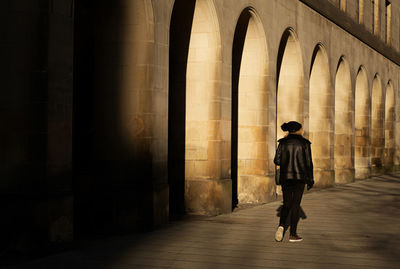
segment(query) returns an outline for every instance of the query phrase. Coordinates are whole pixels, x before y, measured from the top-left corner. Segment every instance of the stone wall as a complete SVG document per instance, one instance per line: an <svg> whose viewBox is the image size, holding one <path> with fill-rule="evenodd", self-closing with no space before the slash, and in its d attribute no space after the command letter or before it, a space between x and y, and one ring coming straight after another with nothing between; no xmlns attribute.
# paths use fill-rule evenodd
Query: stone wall
<svg viewBox="0 0 400 269"><path fill-rule="evenodd" d="M262 203L277 199L279 192L274 183L275 166L272 162L278 139L284 135L279 128L283 121L297 120L303 123L305 134L311 141L314 158L316 187L328 187L396 169L400 164L400 108L398 99L400 54L399 23L400 1L391 1L391 38L388 42L386 1L378 1L379 20L373 18L371 1L265 0L152 0L83 1L7 1L1 11L3 90L1 94L1 122L4 127L1 142L1 198L8 217L3 230L12 230L5 243L21 249L35 241L66 241L75 237L152 229L167 222L169 217L186 213L212 215L230 212L239 203ZM364 6L362 20L359 10Z"/></svg>
<svg viewBox="0 0 400 269"><path fill-rule="evenodd" d="M311 139L314 154L316 186L324 187L339 183L351 182L358 178L366 178L376 171L379 173L385 170L376 169L374 163L383 163L385 147L383 128L385 100L376 105L377 99L373 98L372 87L375 76L380 77L381 97L385 95L385 86L389 81L398 83L398 37L393 35L389 47L386 43L385 3L379 2L379 24L374 34L372 27L372 9L366 1L364 4L362 23L359 23L360 10L359 1L346 1L346 8L338 9L340 2L325 3L325 9L320 11L316 1L273 1L268 3L255 1L209 1L208 5L214 5L220 33L222 62L222 75L220 85L221 98L231 101L232 129L224 131L232 133L231 166L230 177L234 187L232 200L238 197L239 203L257 203L275 199L277 191L272 183L274 167L271 161L275 153L276 141L282 134L278 127L285 120L296 119L304 123L306 136ZM248 68L249 57L246 50L247 38L241 45L238 30L243 22L243 13L246 9L251 11L248 16L249 23L243 36L265 36L265 53L258 53L260 59L266 57L267 64L265 68L254 62ZM258 117L257 107L264 97L268 105L264 105L266 120L264 135L267 146L253 141L258 133L257 125L247 123ZM266 69L265 78L264 95L252 100L248 93L253 89L259 73ZM260 18L257 25L258 34L254 34L252 18ZM235 49L241 46L242 57L235 61ZM399 160L388 148L386 155L393 156L392 166ZM398 11L398 2L392 1L391 6L393 14ZM392 15L391 32L399 31L397 26ZM255 41L252 45L252 51L257 51L260 47ZM265 152L266 157L259 157L256 152L260 153ZM396 149L388 141L386 147ZM387 59L387 55L394 55L392 61ZM351 22L349 28L341 22ZM260 166L252 166L259 160ZM227 109L221 106L222 114ZM235 137L235 127L239 133ZM226 168L222 168L221 173L225 173ZM356 105L358 99L364 100ZM240 76L235 73L239 68ZM388 138L391 133L386 131ZM362 74L358 77L359 69Z"/></svg>
<svg viewBox="0 0 400 269"><path fill-rule="evenodd" d="M1 253L16 252L35 252L48 246L49 242L72 241L73 233L72 155L72 97L73 81L72 76L73 54L73 8L71 0L53 1L22 1L3 1L0 11L1 23L1 74L2 86L0 102L1 109L0 118L2 129L1 141L0 184L0 192L2 219L0 223Z"/></svg>

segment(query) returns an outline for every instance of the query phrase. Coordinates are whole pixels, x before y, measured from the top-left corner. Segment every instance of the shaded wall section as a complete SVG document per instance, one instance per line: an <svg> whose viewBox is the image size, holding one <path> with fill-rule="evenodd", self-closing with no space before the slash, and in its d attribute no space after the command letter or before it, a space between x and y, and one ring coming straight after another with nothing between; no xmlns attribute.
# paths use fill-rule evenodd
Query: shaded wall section
<svg viewBox="0 0 400 269"><path fill-rule="evenodd" d="M153 108L153 101L155 94L152 88L154 52L154 20L151 0L119 1L87 1L79 1L76 7L75 42L76 50L75 57L78 68L75 73L75 92L74 165L75 223L77 236L82 236L133 231L150 229L168 218L168 194L167 177L160 178L154 175L155 148L153 141L158 139L153 131L158 115ZM155 204L163 206L155 210ZM164 113L168 113L165 106L165 111L158 109Z"/></svg>
<svg viewBox="0 0 400 269"><path fill-rule="evenodd" d="M1 56L2 89L0 95L0 123L4 127L1 135L0 192L2 218L0 222L0 244L1 262L7 261L7 253L28 253L36 255L45 251L56 242L72 240L72 203L71 157L72 71L73 30L72 1L33 1L4 1L0 10Z"/></svg>

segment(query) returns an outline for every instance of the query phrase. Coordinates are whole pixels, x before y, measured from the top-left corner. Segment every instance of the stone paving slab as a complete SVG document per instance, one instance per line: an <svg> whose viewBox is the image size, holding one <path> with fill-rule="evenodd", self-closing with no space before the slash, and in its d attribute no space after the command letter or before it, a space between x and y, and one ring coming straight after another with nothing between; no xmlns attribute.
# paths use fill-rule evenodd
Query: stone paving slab
<svg viewBox="0 0 400 269"><path fill-rule="evenodd" d="M277 210L282 203L279 201L237 211L231 214L201 218L195 220L175 222L165 228L146 234L126 236L99 241L93 245L27 263L9 267L14 269L27 268L43 269L86 268L116 269L137 268L216 268L220 269L261 268L400 268L400 172L395 174L379 176L349 184L327 189L311 191L304 195L302 205L307 217L299 222L298 232L305 239L301 242L291 244L286 236L283 242L274 242L274 234L278 223Z"/></svg>

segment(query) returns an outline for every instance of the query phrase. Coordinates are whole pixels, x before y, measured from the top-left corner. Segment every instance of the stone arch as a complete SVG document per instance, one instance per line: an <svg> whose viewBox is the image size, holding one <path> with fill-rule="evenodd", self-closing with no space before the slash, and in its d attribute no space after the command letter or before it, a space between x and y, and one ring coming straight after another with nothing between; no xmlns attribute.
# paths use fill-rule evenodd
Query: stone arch
<svg viewBox="0 0 400 269"><path fill-rule="evenodd" d="M186 93L187 65L189 46L193 17L195 6L195 1L176 0L173 6L170 23L169 66L168 112L168 173L169 195L169 212L172 217L185 214L184 200L185 184L185 142L186 120Z"/></svg>
<svg viewBox="0 0 400 269"><path fill-rule="evenodd" d="M188 53L186 80L186 115L185 138L185 206L187 211L203 214L217 214L231 210L231 198L227 206L227 196L231 197L231 189L227 190L229 183L221 181L221 165L223 161L221 147L223 146L222 135L223 123L221 119L221 77L222 61L221 42L219 24L213 0L197 0L195 6ZM199 196L198 191L207 187L210 191Z"/></svg>
<svg viewBox="0 0 400 269"><path fill-rule="evenodd" d="M385 107L385 144L384 155L385 167L390 170L394 164L395 140L395 130L394 126L395 118L395 98L393 86L392 81L391 83L390 79L386 86Z"/></svg>
<svg viewBox="0 0 400 269"><path fill-rule="evenodd" d="M355 89L355 155L354 159L355 163L355 178L360 179L364 179L369 177L370 173L370 161L369 157L370 147L370 106L371 102L368 81L367 73L364 67L362 65L359 69L356 80Z"/></svg>
<svg viewBox="0 0 400 269"><path fill-rule="evenodd" d="M380 173L383 166L383 158L385 142L384 141L385 138L384 133L384 124L385 120L384 115L384 95L382 87L382 83L379 74L376 74L373 80L372 87L371 110L371 165L372 173Z"/></svg>
<svg viewBox="0 0 400 269"><path fill-rule="evenodd" d="M276 104L277 108L277 137L278 139L284 136L284 132L280 128L281 124L285 122L294 120L299 122L304 123L304 79L302 55L299 41L295 32L292 28L288 28L283 34L280 42L277 63L277 100Z"/></svg>
<svg viewBox="0 0 400 269"><path fill-rule="evenodd" d="M212 215L231 211L231 189L230 180L221 181L222 143L221 98L220 93L222 60L219 24L216 11L212 0L176 0L172 11L170 31L169 81L168 154L168 174L170 189L170 203L171 215L179 215L189 212ZM209 189L209 192L198 195L199 190Z"/></svg>
<svg viewBox="0 0 400 269"><path fill-rule="evenodd" d="M268 169L267 139L268 135L268 59L266 38L262 23L257 13L251 8L246 8L239 17L235 32L232 54L232 162L232 178L234 183L237 178L237 198L239 203L260 203L268 201L267 190L273 187L270 181L268 181L266 176ZM233 184L233 196L235 196L235 191L236 184Z"/></svg>
<svg viewBox="0 0 400 269"><path fill-rule="evenodd" d="M352 152L352 90L350 70L347 60L342 56L338 64L335 81L335 110L334 155L335 183L347 183L354 180L354 176Z"/></svg>
<svg viewBox="0 0 400 269"><path fill-rule="evenodd" d="M309 85L310 89L309 98L309 137L312 142L312 146L314 165L314 175L316 186L328 186L332 184L333 175L332 177L331 158L331 106L331 95L330 72L328 57L325 49L322 44L318 44L315 48L313 53L311 65L310 80Z"/></svg>

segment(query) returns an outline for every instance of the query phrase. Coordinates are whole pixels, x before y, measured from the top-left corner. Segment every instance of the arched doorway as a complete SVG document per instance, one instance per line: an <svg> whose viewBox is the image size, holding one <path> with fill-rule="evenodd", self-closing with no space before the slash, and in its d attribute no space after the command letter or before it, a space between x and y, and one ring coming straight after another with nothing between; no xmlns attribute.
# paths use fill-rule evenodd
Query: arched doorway
<svg viewBox="0 0 400 269"><path fill-rule="evenodd" d="M395 130L394 126L395 118L395 99L393 85L391 81L389 81L386 87L385 110L385 142L384 161L385 161L384 165L387 170L391 170L394 164L395 142Z"/></svg>
<svg viewBox="0 0 400 269"><path fill-rule="evenodd" d="M268 169L267 138L268 136L268 60L266 40L262 24L257 14L251 9L245 9L240 16L236 28L233 46L232 57L232 150L232 179L234 184L237 179L237 191L233 183L233 200L237 195L238 203L262 203L268 200L268 191L273 188L272 184L266 176Z"/></svg>
<svg viewBox="0 0 400 269"><path fill-rule="evenodd" d="M185 141L186 119L186 93L187 63L191 31L196 0L176 0L173 9L171 17L170 30L169 63L168 120L168 173L169 195L169 213L171 218L175 218L185 214L184 196L185 188Z"/></svg>
<svg viewBox="0 0 400 269"><path fill-rule="evenodd" d="M334 153L335 183L346 183L354 181L354 176L352 152L352 90L349 63L342 57L339 62L335 80L335 118Z"/></svg>
<svg viewBox="0 0 400 269"><path fill-rule="evenodd" d="M331 91L330 74L328 58L324 47L320 43L314 50L311 66L311 70L309 86L310 87L309 100L309 137L312 143L312 150L314 166L314 178L316 186L325 187L333 184L333 176L331 162L331 134L332 130L331 123Z"/></svg>
<svg viewBox="0 0 400 269"><path fill-rule="evenodd" d="M372 85L371 114L371 165L372 173L375 174L382 172L383 164L383 156L385 143L384 128L385 119L384 116L384 96L382 88L382 84L380 76L376 74L373 81Z"/></svg>
<svg viewBox="0 0 400 269"><path fill-rule="evenodd" d="M370 152L370 102L371 104L370 95L367 74L364 67L361 66L358 72L356 80L355 91L355 158L355 179L364 179L369 177L370 173L370 160L369 156Z"/></svg>
<svg viewBox="0 0 400 269"><path fill-rule="evenodd" d="M222 158L224 143L227 139L222 131L227 128L228 120L222 121L221 108L221 77L222 62L220 34L217 14L212 0L185 1L181 0L175 2L171 23L170 73L169 106L169 134L173 136L169 137L169 182L171 190L170 195L171 208L178 214L189 212L200 214L217 214L231 210L231 180L226 178L221 179L222 166L228 168L227 161ZM177 59L172 58L177 55Z"/></svg>
<svg viewBox="0 0 400 269"><path fill-rule="evenodd" d="M284 134L280 127L284 122L293 121L291 120L297 121L303 124L304 122L304 113L303 109L304 105L304 80L302 56L299 42L293 29L287 29L282 36L278 52L277 67L278 76L277 81L277 139L282 138Z"/></svg>

